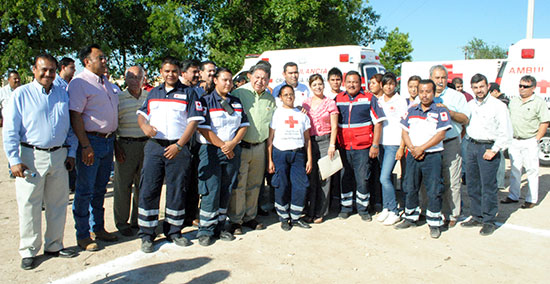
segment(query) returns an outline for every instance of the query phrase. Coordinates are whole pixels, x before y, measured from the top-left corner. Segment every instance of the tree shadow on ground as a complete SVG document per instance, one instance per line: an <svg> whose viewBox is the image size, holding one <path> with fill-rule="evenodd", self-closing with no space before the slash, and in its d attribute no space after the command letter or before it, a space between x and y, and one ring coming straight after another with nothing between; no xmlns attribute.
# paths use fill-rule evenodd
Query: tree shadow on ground
<svg viewBox="0 0 550 284"><path fill-rule="evenodd" d="M168 276L174 273L181 273L197 269L209 263L212 259L208 257L197 257L197 258L177 260L170 262L155 264L130 270L107 276L103 279L93 282L94 284L113 283L161 283L167 280ZM224 280L230 276L230 272L225 270L216 270L192 279L187 283L216 283Z"/></svg>

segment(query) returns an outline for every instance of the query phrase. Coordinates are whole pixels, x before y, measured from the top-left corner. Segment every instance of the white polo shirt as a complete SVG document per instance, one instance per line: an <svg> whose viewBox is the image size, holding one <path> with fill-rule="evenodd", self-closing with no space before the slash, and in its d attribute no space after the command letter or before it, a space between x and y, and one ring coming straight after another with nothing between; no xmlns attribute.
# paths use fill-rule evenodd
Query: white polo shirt
<svg viewBox="0 0 550 284"><path fill-rule="evenodd" d="M451 129L451 119L449 113L445 108L436 106L433 102L428 110L423 111L420 104L412 107L408 111L405 118L401 120L401 128L408 132L410 138L413 146L420 146L424 144L428 141L440 131L446 131ZM443 141L426 150L426 153L442 151L443 149Z"/></svg>
<svg viewBox="0 0 550 284"><path fill-rule="evenodd" d="M387 102L386 100L387 96L383 95L378 101L379 104L382 108L385 114L387 119L383 121L383 127L381 141L380 143L383 145L388 145L395 146L400 145L401 141L401 137L402 129L400 124L401 120L406 114L408 109L406 99L398 94L394 94Z"/></svg>
<svg viewBox="0 0 550 284"><path fill-rule="evenodd" d="M282 151L298 149L299 148L304 147L305 143L304 138L304 132L310 129L311 124L307 115L300 112L297 108L291 109L280 107L275 110L270 126L271 129L275 130L274 137L273 146Z"/></svg>

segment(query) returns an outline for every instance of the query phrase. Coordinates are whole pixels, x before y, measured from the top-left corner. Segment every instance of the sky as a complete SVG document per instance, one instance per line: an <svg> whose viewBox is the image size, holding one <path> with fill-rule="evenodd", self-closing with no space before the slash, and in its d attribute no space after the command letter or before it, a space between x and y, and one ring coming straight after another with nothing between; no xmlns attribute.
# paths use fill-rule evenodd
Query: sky
<svg viewBox="0 0 550 284"><path fill-rule="evenodd" d="M412 53L413 61L459 60L464 58L464 54L461 48L475 37L480 38L490 45L497 45L507 50L510 45L526 37L527 0L457 0L453 1L443 0L370 0L368 4L372 6L376 13L381 16L377 25L385 27L389 34L396 26L403 33L408 33L414 49ZM535 9L533 38L550 38L550 0L535 0ZM373 46L377 52L384 46L385 42L376 42Z"/></svg>

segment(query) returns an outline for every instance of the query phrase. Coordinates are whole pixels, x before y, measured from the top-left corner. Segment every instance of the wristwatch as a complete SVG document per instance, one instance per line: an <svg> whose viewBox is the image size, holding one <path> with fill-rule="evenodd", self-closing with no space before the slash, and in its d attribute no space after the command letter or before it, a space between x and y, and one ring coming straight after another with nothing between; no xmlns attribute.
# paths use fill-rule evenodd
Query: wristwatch
<svg viewBox="0 0 550 284"><path fill-rule="evenodd" d="M376 149L380 148L379 147L379 145L373 144L372 147Z"/></svg>
<svg viewBox="0 0 550 284"><path fill-rule="evenodd" d="M176 142L175 144L177 148L178 151L182 151L183 150L183 146L181 146Z"/></svg>

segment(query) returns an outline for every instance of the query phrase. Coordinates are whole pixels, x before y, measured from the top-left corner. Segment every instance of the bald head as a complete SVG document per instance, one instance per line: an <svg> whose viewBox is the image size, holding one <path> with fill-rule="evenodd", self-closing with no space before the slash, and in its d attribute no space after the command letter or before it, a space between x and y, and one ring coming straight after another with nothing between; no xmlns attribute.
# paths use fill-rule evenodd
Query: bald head
<svg viewBox="0 0 550 284"><path fill-rule="evenodd" d="M144 71L142 67L138 66L131 66L126 70L125 77L125 81L128 87L128 91L133 95L138 95L138 97L141 93L141 89L144 82Z"/></svg>

